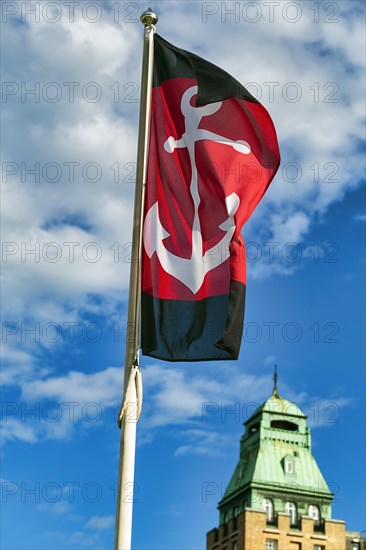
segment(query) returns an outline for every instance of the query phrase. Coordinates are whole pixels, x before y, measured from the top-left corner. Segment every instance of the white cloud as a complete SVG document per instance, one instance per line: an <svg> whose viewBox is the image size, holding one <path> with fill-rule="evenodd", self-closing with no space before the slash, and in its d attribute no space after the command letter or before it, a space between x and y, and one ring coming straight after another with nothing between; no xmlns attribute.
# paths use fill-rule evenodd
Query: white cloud
<svg viewBox="0 0 366 550"><path fill-rule="evenodd" d="M29 15L26 25L8 23L3 27L7 49L5 80L16 85L3 104L4 133L3 156L6 168L17 173L3 176L3 237L9 253L3 267L4 302L3 317L8 322L80 322L87 312L107 312L111 319L126 296L129 271L142 42L142 25L114 23L115 12L103 9L103 17L96 23L88 22L79 6L71 23L65 9L59 22L50 24L43 15L38 23ZM280 5L274 9L275 22L270 22L268 4L260 3L261 20L249 24L241 10L238 17L225 14L226 3L215 4L219 11L203 20L203 3L192 3L187 14L187 2L163 2L158 31L178 46L194 51L227 70L259 96L275 121L282 155L282 167L245 230L247 242L302 243L306 251L306 236L334 202L359 185L365 168L360 144L363 139L364 109L363 70L365 64L363 20L364 5L360 2L340 2L333 23L320 3L318 22L308 4L301 4L301 18L292 24ZM120 397L119 369L88 375L74 371L62 376L50 376L51 367L40 360L48 342L20 347L10 339L4 349L6 356L5 384L17 384L29 399L81 400L90 398L109 401ZM224 385L195 375L189 381L182 371L148 367L144 382L157 390L152 394L147 422L151 427L183 422L199 415L203 399L234 398ZM249 277L291 276L303 264L284 262L282 257L249 265ZM15 422L7 426L7 435L31 441L43 436L65 437L70 430L66 423L48 427L41 433ZM235 376L235 382L244 389L252 383L259 400L265 397L265 379ZM189 35L184 25L172 28L168 21L189 20ZM39 99L23 91L30 89L39 83ZM61 93L60 100L49 100L55 90ZM101 297L98 305L89 297L94 295ZM74 243L74 258L67 243ZM101 94L97 102L92 99L94 93ZM36 175L25 172L35 167ZM32 247L37 254L25 254ZM89 260L96 252L98 261ZM354 220L365 219L359 213Z"/></svg>
<svg viewBox="0 0 366 550"><path fill-rule="evenodd" d="M205 454L214 455L222 453L231 443L226 434L217 429L217 425L242 423L269 397L273 384L271 375L253 375L245 373L237 366L219 370L214 366L198 374L188 366L184 368L151 365L143 369L144 398L139 445L151 443L157 429L172 426L186 426L186 430L180 430L177 444L176 455L193 454ZM22 383L22 404L18 416L15 411L9 410L4 425L4 440L16 439L31 443L48 439L64 439L72 437L76 428L81 426L85 429L91 429L101 423L114 421L112 412L116 413L121 397L123 372L120 368L110 367L105 370L90 374L73 371L64 376L51 376ZM309 416L313 427L330 426L336 422L341 408L349 406L352 400L345 397L335 399L294 392L288 385L281 381L281 395L300 406Z"/></svg>
<svg viewBox="0 0 366 550"><path fill-rule="evenodd" d="M37 427L32 424L27 425L23 422L14 418L10 418L5 421L1 421L1 443L3 444L8 441L15 440L22 441L28 443L33 443L37 442L38 438L37 431Z"/></svg>
<svg viewBox="0 0 366 550"><path fill-rule="evenodd" d="M308 418L307 422L312 429L317 428L328 428L339 423L340 419L340 413L342 408L351 406L354 401L350 398L342 397L325 399L323 398L306 396L308 405L307 410Z"/></svg>
<svg viewBox="0 0 366 550"><path fill-rule="evenodd" d="M61 402L76 402L85 403L107 401L111 401L120 397L123 379L123 369L114 367L110 367L102 371L90 374L74 371L70 371L66 376L54 377L43 380L38 380L24 383L22 387L22 396L27 400L32 399L53 398Z"/></svg>
<svg viewBox="0 0 366 550"><path fill-rule="evenodd" d="M114 12L105 10L97 23L90 23L81 8L75 9L75 19L71 22L66 7L60 20L52 25L42 13L38 24L32 16L27 16L27 26L5 25L9 64L9 80L25 84L55 82L61 86L62 99L54 104L41 97L39 104L29 95L23 104L18 93L4 104L7 135L4 161L18 160L29 166L39 161L42 167L48 162L57 162L62 168L61 181L53 183L41 181L35 184L31 175L24 183L13 177L5 187L6 215L4 229L6 241L31 245L38 241L42 251L47 243L56 242L62 248L62 259L55 264L43 259L36 265L29 255L26 262L22 262L20 253L9 258L5 270L5 281L14 297L4 305L7 311L15 307L22 316L21 304L30 298L28 289L32 289L32 303L40 297L49 303L48 294L62 306L70 298L78 309L89 293L99 293L107 296L127 287L128 279L128 262L116 262L110 246L117 242L121 243L123 258L130 252L133 181L128 176L134 169L137 128L137 103L129 101L132 82L138 90L140 81L141 27L137 24L115 25ZM350 6L341 3L339 12L333 17L325 10L314 24L315 12L305 5L300 7L300 20L290 23L297 13L279 6L274 8L274 23L269 22L270 10L265 3L259 4L260 20L255 23L247 23L256 14L240 9L237 15L228 15L227 6L217 5L218 11L204 19L204 6L198 3L191 6L190 35L175 28L174 33L165 27L169 18L187 18L185 2L164 3L158 29L179 46L196 51L234 74L242 83L252 82L275 120L283 156L282 166L253 225L253 234L258 236L258 228L272 211L266 227L270 239L285 239L289 230L292 239L302 241L313 224L317 214L326 212L333 202L342 198L347 190L357 185L362 168L362 158L354 143L363 136L363 93L360 81L364 58L361 3ZM102 168L102 178L95 185L85 180L81 170L88 162L96 162ZM91 264L81 254L83 246L94 241L102 248L102 258ZM277 262L256 270L254 276L273 273L287 275L293 273L293 266L286 269ZM88 101L83 85L95 81L102 91L100 102ZM71 217L82 219L91 228L84 230L66 222L58 227L44 224ZM292 181L293 174L284 167L290 162L298 163L302 175L298 181ZM68 252L65 242L80 242L74 262L68 261ZM78 162L74 183L68 181L69 169L63 162ZM70 103L68 89L63 82L77 82L74 101ZM119 163L120 179L128 179L125 183L114 184L115 164ZM291 94L300 90L298 102L291 102ZM333 168L338 170L334 183L329 182ZM252 47L243 47L242 29L245 24L245 42ZM120 99L115 102L114 87L119 87ZM19 135L19 126L25 130Z"/></svg>
<svg viewBox="0 0 366 550"><path fill-rule="evenodd" d="M101 543L99 539L99 533L93 534L87 534L83 531L76 531L67 536L67 543L71 545L77 545L77 546L81 545L91 547L96 550L98 550L104 547Z"/></svg>
<svg viewBox="0 0 366 550"><path fill-rule="evenodd" d="M309 217L304 212L296 212L284 219L280 214L272 216L272 223L273 241L281 244L293 242L297 243L302 241L303 237L309 229L310 221Z"/></svg>
<svg viewBox="0 0 366 550"><path fill-rule="evenodd" d="M3 365L2 376L2 384L7 385L16 384L19 379L23 379L34 374L35 366L35 359L32 353L14 348L4 343L2 346L1 353ZM3 326L4 335L3 338L5 338L6 331L9 331L13 328L9 324L8 327ZM12 329L14 330L19 327L16 326Z"/></svg>
<svg viewBox="0 0 366 550"><path fill-rule="evenodd" d="M86 528L99 531L109 529L114 525L115 520L114 516L94 516L90 518L86 524Z"/></svg>
<svg viewBox="0 0 366 550"><path fill-rule="evenodd" d="M192 429L181 432L180 437L187 440L187 443L178 447L175 452L176 457L189 454L191 455L208 456L219 456L227 453L228 449L232 446L233 440L231 436L232 435L198 429Z"/></svg>
<svg viewBox="0 0 366 550"><path fill-rule="evenodd" d="M25 376L18 381L22 393L20 399L4 404L4 413L2 425L2 442L13 440L21 440L25 442L33 443L47 439L67 439L73 436L75 429L80 426L84 429L90 429L97 428L103 422L116 422L117 409L122 395L123 379L123 369L110 367L102 371L91 374L85 374L81 372L71 371L65 376L49 376L49 372L38 373L39 377Z"/></svg>
<svg viewBox="0 0 366 550"><path fill-rule="evenodd" d="M76 518L71 514L72 508L71 503L65 500L60 500L56 502L47 502L41 503L37 505L37 510L44 512L50 513L57 516L72 516L74 520Z"/></svg>

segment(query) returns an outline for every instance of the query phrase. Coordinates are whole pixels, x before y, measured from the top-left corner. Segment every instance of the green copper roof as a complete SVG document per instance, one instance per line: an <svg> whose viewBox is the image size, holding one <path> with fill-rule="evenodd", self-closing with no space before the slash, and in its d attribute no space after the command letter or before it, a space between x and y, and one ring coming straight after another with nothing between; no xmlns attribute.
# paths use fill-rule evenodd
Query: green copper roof
<svg viewBox="0 0 366 550"><path fill-rule="evenodd" d="M331 497L331 493L310 450L305 448L294 449L286 443L280 442L264 441L256 452L252 453L250 457L245 457L239 461L223 498L231 496L239 490L247 488L251 485L269 487L273 491L280 491L313 494L324 497ZM290 460L293 462L294 474L287 474L285 468L285 462Z"/></svg>
<svg viewBox="0 0 366 550"><path fill-rule="evenodd" d="M245 495L250 500L250 494L256 491L268 492L279 497L284 494L295 493L304 497L310 496L316 500L323 500L330 502L333 497L311 451L311 441L310 430L306 424L306 417L299 407L293 403L280 397L275 389L273 393L253 414L245 423L246 431L241 440L239 461L219 507L241 495Z"/></svg>
<svg viewBox="0 0 366 550"><path fill-rule="evenodd" d="M306 418L306 417L299 407L295 404L281 397L275 391L254 413L252 416L253 417L259 413L262 412L278 413L282 415L298 416L299 417Z"/></svg>

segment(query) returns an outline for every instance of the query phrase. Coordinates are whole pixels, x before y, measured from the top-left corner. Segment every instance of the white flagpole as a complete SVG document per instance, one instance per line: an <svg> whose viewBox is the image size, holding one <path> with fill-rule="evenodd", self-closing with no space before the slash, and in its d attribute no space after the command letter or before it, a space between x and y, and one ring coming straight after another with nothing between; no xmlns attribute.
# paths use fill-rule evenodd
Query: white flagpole
<svg viewBox="0 0 366 550"><path fill-rule="evenodd" d="M139 361L140 333L140 265L142 242L142 219L146 181L151 104L153 64L153 37L158 17L150 8L141 15L140 19L145 28L144 35L140 103L140 112L138 142L135 199L133 225L132 248L127 329L124 376L124 397L119 418L119 423L121 430L120 451L114 550L131 550L133 501L134 497L134 474L136 435L136 427L141 407L141 390Z"/></svg>

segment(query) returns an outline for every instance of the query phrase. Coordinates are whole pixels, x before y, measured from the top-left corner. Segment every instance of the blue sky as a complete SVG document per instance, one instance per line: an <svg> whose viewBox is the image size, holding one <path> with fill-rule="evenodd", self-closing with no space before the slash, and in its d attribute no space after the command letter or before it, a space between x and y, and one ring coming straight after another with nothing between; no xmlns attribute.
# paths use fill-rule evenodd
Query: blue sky
<svg viewBox="0 0 366 550"><path fill-rule="evenodd" d="M144 406L138 428L133 543L135 550L204 550L206 532L219 522L216 508L237 460L243 420L272 393L273 364L279 366L279 393L304 409L312 429L314 454L334 494L333 517L346 520L348 529L364 530L364 371L365 196L364 191L364 4L353 2L241 2L157 2L152 6L159 15L158 32L172 43L206 57L232 74L267 106L277 130L283 160L278 174L243 232L248 248L248 278L246 320L240 360L234 363L171 364L143 358ZM112 549L119 436L115 421L122 390L124 347L140 73L143 29L137 18L147 5L137 2L91 2L87 3L3 2L2 176L3 232L2 438L1 459L3 549ZM205 403L216 403L213 415L204 416Z"/></svg>

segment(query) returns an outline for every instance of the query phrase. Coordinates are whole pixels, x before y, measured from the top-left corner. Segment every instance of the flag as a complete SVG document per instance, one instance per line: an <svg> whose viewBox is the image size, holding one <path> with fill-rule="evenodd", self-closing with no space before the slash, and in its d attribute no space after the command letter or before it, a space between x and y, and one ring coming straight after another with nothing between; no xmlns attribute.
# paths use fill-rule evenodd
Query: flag
<svg viewBox="0 0 366 550"><path fill-rule="evenodd" d="M275 129L267 111L242 85L226 72L206 60L174 46L155 33L151 123L142 240L141 300L142 320L141 346L143 354L171 361L225 360L238 358L243 328L246 285L245 250L241 229L260 200L277 171L280 159Z"/></svg>

